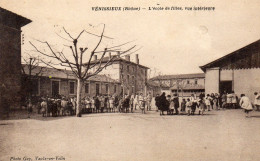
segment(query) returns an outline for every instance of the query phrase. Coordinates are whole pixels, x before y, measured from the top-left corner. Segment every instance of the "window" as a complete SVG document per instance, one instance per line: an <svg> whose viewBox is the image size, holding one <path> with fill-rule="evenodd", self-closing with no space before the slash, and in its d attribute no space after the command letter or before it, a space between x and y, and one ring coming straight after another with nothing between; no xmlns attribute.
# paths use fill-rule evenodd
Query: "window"
<svg viewBox="0 0 260 161"><path fill-rule="evenodd" d="M132 71L135 72L135 68L133 67L132 66Z"/></svg>
<svg viewBox="0 0 260 161"><path fill-rule="evenodd" d="M130 69L128 64L127 68L127 72L130 72Z"/></svg>
<svg viewBox="0 0 260 161"><path fill-rule="evenodd" d="M195 80L195 84L198 84L198 80L196 78Z"/></svg>
<svg viewBox="0 0 260 161"><path fill-rule="evenodd" d="M74 94L75 92L75 82L71 82L69 83L70 87L70 94Z"/></svg>
<svg viewBox="0 0 260 161"><path fill-rule="evenodd" d="M132 86L132 93L135 93L134 88L134 86Z"/></svg>
<svg viewBox="0 0 260 161"><path fill-rule="evenodd" d="M96 84L96 95L99 95L100 93L100 85L98 84Z"/></svg>
<svg viewBox="0 0 260 161"><path fill-rule="evenodd" d="M87 93L88 95L89 91L89 83L86 83L85 86L85 93Z"/></svg>
<svg viewBox="0 0 260 161"><path fill-rule="evenodd" d="M29 86L31 87L32 95L39 95L39 83L38 79L33 79L32 78L31 83Z"/></svg>
<svg viewBox="0 0 260 161"><path fill-rule="evenodd" d="M135 84L135 78L136 77L132 76L132 84Z"/></svg>
<svg viewBox="0 0 260 161"><path fill-rule="evenodd" d="M104 85L106 86L106 92L108 95L109 89L109 85L108 84Z"/></svg>
<svg viewBox="0 0 260 161"><path fill-rule="evenodd" d="M117 85L114 85L114 93L117 93Z"/></svg>
<svg viewBox="0 0 260 161"><path fill-rule="evenodd" d="M189 82L191 81L187 80L187 84L191 83Z"/></svg>
<svg viewBox="0 0 260 161"><path fill-rule="evenodd" d="M127 83L131 82L130 81L130 77L131 76L127 75Z"/></svg>

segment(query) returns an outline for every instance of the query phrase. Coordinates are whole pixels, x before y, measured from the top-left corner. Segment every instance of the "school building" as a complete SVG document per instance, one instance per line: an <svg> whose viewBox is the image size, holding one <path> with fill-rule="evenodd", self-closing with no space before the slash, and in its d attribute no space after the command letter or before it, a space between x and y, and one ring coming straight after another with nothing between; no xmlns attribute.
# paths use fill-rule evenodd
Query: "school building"
<svg viewBox="0 0 260 161"><path fill-rule="evenodd" d="M109 76L110 77L115 80L120 82L121 84L121 93L128 94L147 93L147 71L149 68L140 64L139 61L139 57L137 53L135 56L135 61L131 61L130 55L127 55L123 58L118 55L112 55L109 52L109 56L103 58L101 63L104 65L105 64L109 61L112 56L114 57L113 62L114 63L108 66L100 72L100 74ZM100 59L98 59L97 55L95 55L93 61L90 62L90 66L98 62L100 62ZM94 67L92 73L96 70Z"/></svg>
<svg viewBox="0 0 260 161"><path fill-rule="evenodd" d="M60 96L72 97L76 97L77 87L77 79L70 70L64 70L62 69L58 70L53 68L39 67L32 70L32 76L30 80L28 80L29 70L27 67L24 67L25 74L23 77L22 86L23 95L26 96L26 92L27 94L30 89L33 96L57 97ZM119 95L121 86L120 82L117 81L105 75L96 75L92 77L85 81L82 87L82 97L88 96L92 97L98 95L112 95L114 94Z"/></svg>
<svg viewBox="0 0 260 161"><path fill-rule="evenodd" d="M260 40L259 40L237 50L218 59L200 67L205 73L205 93L222 93L225 91L229 93L233 91L238 95L242 94L248 95L252 102L254 99L254 92L260 92Z"/></svg>
<svg viewBox="0 0 260 161"><path fill-rule="evenodd" d="M194 73L192 74L187 74L167 75L163 75L152 78L150 80L159 84L162 88L162 92L164 92L168 95L169 94L177 93L179 97L189 97L192 93L198 95L205 92L205 85L204 87L205 81L205 74L203 73Z"/></svg>

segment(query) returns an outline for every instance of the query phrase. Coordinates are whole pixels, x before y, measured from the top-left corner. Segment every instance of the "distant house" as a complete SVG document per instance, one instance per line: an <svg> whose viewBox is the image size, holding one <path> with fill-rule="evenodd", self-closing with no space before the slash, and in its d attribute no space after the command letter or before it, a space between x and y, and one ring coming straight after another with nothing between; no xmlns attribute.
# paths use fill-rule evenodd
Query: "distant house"
<svg viewBox="0 0 260 161"><path fill-rule="evenodd" d="M6 112L4 108L8 108L5 102L8 102L10 108L20 108L21 73L21 28L31 22L31 20L27 19L10 11L0 8L0 95L0 113Z"/></svg>
<svg viewBox="0 0 260 161"><path fill-rule="evenodd" d="M260 40L252 43L227 55L209 63L200 67L205 73L205 85L206 93L222 93L225 91L229 93L233 90L237 94L239 95L243 93L250 97L252 101L254 98L253 92L260 92Z"/></svg>
<svg viewBox="0 0 260 161"><path fill-rule="evenodd" d="M29 86L28 86L24 80L23 83L24 94L29 87L32 90L33 96L45 96L54 97L61 96L72 97L76 97L77 83L77 79L70 70L58 70L51 68L42 67L38 67L31 71L33 76L30 82ZM86 81L82 87L82 97L88 96L92 97L98 95L111 95L115 94L119 95L120 91L121 83L105 75L96 75L91 77ZM23 76L25 81L28 76L29 71L28 68L24 68L26 74ZM34 75L38 74L38 76Z"/></svg>
<svg viewBox="0 0 260 161"><path fill-rule="evenodd" d="M205 79L205 74L203 73L196 73L192 74L187 74L167 75L163 75L155 77L149 80L157 83L160 84L161 88L162 88L162 92L164 92L167 94L178 93L179 97L180 96L186 97L189 96L193 93L199 95L199 94L204 92L205 90L205 85L204 87Z"/></svg>
<svg viewBox="0 0 260 161"><path fill-rule="evenodd" d="M125 55L125 59L120 57L116 55L112 55L115 57L113 64L107 67L100 72L100 74L104 74L110 77L115 80L119 81L121 84L121 93L130 94L135 93L133 94L140 93L145 93L145 91L147 80L147 71L149 68L140 64L139 63L139 58L137 53L134 62L130 60L130 55ZM95 54L94 59L94 60L90 62L90 65L94 64L99 61L100 61L100 58L99 60ZM111 58L109 57L104 57L102 61L103 65L104 64ZM93 69L94 73L95 69Z"/></svg>
<svg viewBox="0 0 260 161"><path fill-rule="evenodd" d="M151 93L151 95L155 97L157 94L160 95L162 90L163 89L159 86L161 85L157 83L152 81L148 80L147 85L147 92L150 93Z"/></svg>

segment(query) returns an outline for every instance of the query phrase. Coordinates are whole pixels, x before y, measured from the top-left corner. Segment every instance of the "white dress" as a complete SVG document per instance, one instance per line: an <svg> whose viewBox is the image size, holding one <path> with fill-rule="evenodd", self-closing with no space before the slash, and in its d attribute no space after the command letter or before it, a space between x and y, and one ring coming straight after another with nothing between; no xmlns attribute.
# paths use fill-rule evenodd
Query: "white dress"
<svg viewBox="0 0 260 161"><path fill-rule="evenodd" d="M244 96L241 98L239 105L240 103L241 108L248 110L253 110L252 104L251 103L248 97Z"/></svg>

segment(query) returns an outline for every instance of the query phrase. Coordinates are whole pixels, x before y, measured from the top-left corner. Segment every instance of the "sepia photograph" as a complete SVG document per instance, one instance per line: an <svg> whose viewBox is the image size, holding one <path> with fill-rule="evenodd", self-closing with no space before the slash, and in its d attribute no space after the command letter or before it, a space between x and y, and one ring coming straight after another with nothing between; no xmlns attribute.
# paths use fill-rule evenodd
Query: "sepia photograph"
<svg viewBox="0 0 260 161"><path fill-rule="evenodd" d="M0 0L0 161L260 161L260 156L260 0L103 0Z"/></svg>

